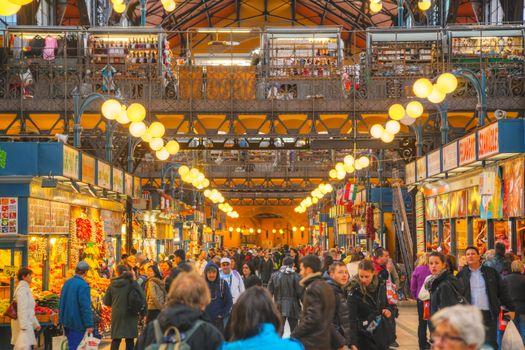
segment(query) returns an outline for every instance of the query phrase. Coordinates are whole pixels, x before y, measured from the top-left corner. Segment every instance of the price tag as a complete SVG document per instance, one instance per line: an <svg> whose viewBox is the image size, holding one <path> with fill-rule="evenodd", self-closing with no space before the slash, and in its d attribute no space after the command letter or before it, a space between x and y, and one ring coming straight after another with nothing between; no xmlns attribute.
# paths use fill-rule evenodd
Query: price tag
<svg viewBox="0 0 525 350"><path fill-rule="evenodd" d="M17 270L15 266L11 266L7 265L3 268L4 275L8 276L6 277L14 278L16 275Z"/></svg>

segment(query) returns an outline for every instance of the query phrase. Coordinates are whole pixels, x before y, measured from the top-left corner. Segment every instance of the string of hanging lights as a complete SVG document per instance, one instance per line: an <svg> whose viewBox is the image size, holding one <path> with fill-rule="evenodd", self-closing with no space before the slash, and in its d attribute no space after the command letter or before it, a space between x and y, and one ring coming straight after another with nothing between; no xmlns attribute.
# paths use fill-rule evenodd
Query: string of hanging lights
<svg viewBox="0 0 525 350"><path fill-rule="evenodd" d="M370 12L374 14L380 12L382 8L382 1L380 0L370 0L369 5Z"/></svg>
<svg viewBox="0 0 525 350"><path fill-rule="evenodd" d="M333 188L331 184L327 184L321 183L317 188L312 191L310 196L304 199L300 204L300 205L294 208L294 211L298 213L305 213L306 209L313 205L318 203L320 199L321 199L327 194L332 192Z"/></svg>
<svg viewBox="0 0 525 350"><path fill-rule="evenodd" d="M329 171L329 177L332 179L343 180L347 174L351 174L355 171L368 167L370 163L370 159L366 156L362 156L356 159L353 155L346 155L342 162L336 163L335 168Z"/></svg>

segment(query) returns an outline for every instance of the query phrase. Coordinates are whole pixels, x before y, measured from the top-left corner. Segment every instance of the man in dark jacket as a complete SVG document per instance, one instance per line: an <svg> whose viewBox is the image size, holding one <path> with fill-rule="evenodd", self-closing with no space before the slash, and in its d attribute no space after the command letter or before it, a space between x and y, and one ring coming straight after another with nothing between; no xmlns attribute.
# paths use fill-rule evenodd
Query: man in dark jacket
<svg viewBox="0 0 525 350"><path fill-rule="evenodd" d="M350 338L350 320L346 294L343 288L346 287L349 281L349 274L346 265L339 261L335 261L330 267L328 271L329 275L327 282L332 288L334 292L336 303L336 311L332 322L337 332L337 342L334 347L338 349L346 345L351 347Z"/></svg>
<svg viewBox="0 0 525 350"><path fill-rule="evenodd" d="M515 312L515 307L509 295L507 288L500 275L495 269L487 266L482 266L479 251L476 247L467 247L465 254L468 266L460 271L457 277L462 280L465 287L465 297L467 301L481 310L486 328L486 342L497 349L497 322L501 307L508 311L510 318L514 320Z"/></svg>
<svg viewBox="0 0 525 350"><path fill-rule="evenodd" d="M224 320L229 317L233 303L233 300L228 283L219 277L219 268L215 263L211 262L206 265L204 276L209 288L211 296L211 303L206 307L205 312L213 325L223 333L224 331Z"/></svg>
<svg viewBox="0 0 525 350"><path fill-rule="evenodd" d="M270 257L268 251L266 251L265 253L264 251L264 256L260 263L259 268L259 272L263 285L263 286L267 286L272 275L274 266L274 263Z"/></svg>
<svg viewBox="0 0 525 350"><path fill-rule="evenodd" d="M381 247L379 247L374 250L373 261L374 266L376 270L376 272L379 278L384 281L390 279L390 275L386 267L390 257L389 256L389 252L385 249Z"/></svg>
<svg viewBox="0 0 525 350"><path fill-rule="evenodd" d="M490 267L494 269L501 275L503 271L504 273L505 265L505 261L504 257L506 249L505 244L502 242L497 242L495 245L495 255L493 258L486 260L482 265Z"/></svg>
<svg viewBox="0 0 525 350"><path fill-rule="evenodd" d="M307 255L301 259L300 263L301 275L304 278L299 282L305 289L303 300L303 309L299 324L292 333L291 336L299 340L304 346L306 350L331 350L336 341L336 331L332 324L335 312L335 297L333 292L329 285L323 279L321 273L321 262L317 256L313 255Z"/></svg>
<svg viewBox="0 0 525 350"><path fill-rule="evenodd" d="M180 272L190 272L193 268L185 261L186 255L184 249L180 249L175 251L174 256L174 264L168 276L165 280L165 289L168 294L171 286L172 281L177 277Z"/></svg>
<svg viewBox="0 0 525 350"><path fill-rule="evenodd" d="M287 319L292 333L297 325L301 310L300 301L302 297L303 288L299 285L300 277L293 269L293 259L290 257L286 257L283 262L283 266L271 276L268 284L268 288L274 299L283 318L283 328Z"/></svg>

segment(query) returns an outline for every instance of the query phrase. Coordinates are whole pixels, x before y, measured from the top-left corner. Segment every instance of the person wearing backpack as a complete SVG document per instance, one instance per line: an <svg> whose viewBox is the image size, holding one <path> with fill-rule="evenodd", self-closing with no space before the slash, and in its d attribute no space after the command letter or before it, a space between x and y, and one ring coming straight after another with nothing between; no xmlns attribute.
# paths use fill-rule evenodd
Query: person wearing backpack
<svg viewBox="0 0 525 350"><path fill-rule="evenodd" d="M211 262L206 265L204 276L208 286L211 296L211 302L207 306L205 312L210 319L213 325L223 333L224 331L224 320L229 317L233 303L233 299L227 282L220 278L218 266L215 263Z"/></svg>
<svg viewBox="0 0 525 350"><path fill-rule="evenodd" d="M126 350L133 350L134 346L134 340L138 335L138 325L139 313L130 311L129 304L140 304L140 300L137 302L133 296L134 293L142 293L141 297L145 298L141 289L133 279L133 275L125 265L118 265L116 271L118 276L112 279L110 284L103 299L104 304L111 308L111 350L118 350L122 339L125 339L126 346Z"/></svg>
<svg viewBox="0 0 525 350"><path fill-rule="evenodd" d="M148 278L145 285L145 291L147 303L147 313L146 322L149 323L155 319L156 319L158 315L163 307L165 303L166 296L166 292L164 282L162 279L162 275L157 265L150 265L147 270L147 276Z"/></svg>
<svg viewBox="0 0 525 350"><path fill-rule="evenodd" d="M154 321L149 324L138 339L136 350L157 350L162 346L167 346L166 350L174 349L178 345L180 350L216 350L223 341L222 333L211 324L204 310L211 300L210 291L205 280L195 272L181 272L174 280L173 286L167 296L166 306ZM164 334L173 341L169 344L165 344ZM176 336L177 332L182 336L177 345Z"/></svg>

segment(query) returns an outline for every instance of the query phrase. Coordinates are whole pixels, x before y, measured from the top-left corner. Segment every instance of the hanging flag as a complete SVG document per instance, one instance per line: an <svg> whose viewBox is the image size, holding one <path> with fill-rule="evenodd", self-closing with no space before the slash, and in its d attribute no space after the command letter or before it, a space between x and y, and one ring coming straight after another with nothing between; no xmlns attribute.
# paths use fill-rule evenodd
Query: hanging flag
<svg viewBox="0 0 525 350"><path fill-rule="evenodd" d="M342 205L343 203L343 199L344 191L343 189L339 189L338 191L337 189L336 204L338 205Z"/></svg>
<svg viewBox="0 0 525 350"><path fill-rule="evenodd" d="M356 200L357 196L357 186L354 184L352 184L352 195L351 200L354 201Z"/></svg>
<svg viewBox="0 0 525 350"><path fill-rule="evenodd" d="M351 200L351 191L352 185L348 183L344 185L344 194L343 199L344 203L345 203Z"/></svg>

